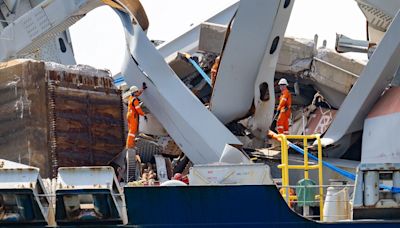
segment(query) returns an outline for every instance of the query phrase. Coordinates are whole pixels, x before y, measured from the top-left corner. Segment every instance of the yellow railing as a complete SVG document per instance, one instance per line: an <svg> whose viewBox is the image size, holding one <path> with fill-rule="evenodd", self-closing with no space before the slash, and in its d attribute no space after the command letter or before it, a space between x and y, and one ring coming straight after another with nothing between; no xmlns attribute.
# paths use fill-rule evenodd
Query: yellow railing
<svg viewBox="0 0 400 228"><path fill-rule="evenodd" d="M281 134L277 136L281 142L281 164L277 166L282 170L282 195L289 205L290 199L296 199L296 196L287 196L287 191L289 184L289 170L294 169L300 170L304 170L304 178L309 180L309 170L318 170L318 175L319 195L316 196L319 200L320 208L320 220L323 220L323 184L323 174L322 167L323 169L322 160L322 149L320 137L319 135L285 135ZM290 139L299 140L303 140L304 161L304 165L289 165L288 152L290 142L288 140ZM318 144L318 161L317 165L309 165L308 154L308 140L312 140L317 140Z"/></svg>

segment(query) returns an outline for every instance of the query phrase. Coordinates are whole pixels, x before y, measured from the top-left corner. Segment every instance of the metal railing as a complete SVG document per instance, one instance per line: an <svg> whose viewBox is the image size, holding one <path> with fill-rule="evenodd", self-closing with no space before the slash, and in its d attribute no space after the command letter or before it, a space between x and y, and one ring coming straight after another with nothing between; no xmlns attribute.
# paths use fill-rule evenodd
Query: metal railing
<svg viewBox="0 0 400 228"><path fill-rule="evenodd" d="M304 179L309 179L309 170L318 170L318 179L319 193L320 219L322 222L323 218L323 211L324 201L323 203L324 194L322 184L323 186L323 176L322 153L322 149L320 137L319 135L287 135L279 134L278 136L281 142L281 164L277 166L282 170L282 186L283 188L282 195L289 205L290 197L287 190L287 186L289 186L289 170L294 169L300 170L304 170ZM289 145L288 139L303 140L304 160L304 165L289 165L288 153ZM308 158L308 140L312 140L317 140L318 144L318 161L317 165L310 165Z"/></svg>
<svg viewBox="0 0 400 228"><path fill-rule="evenodd" d="M328 197L324 199L324 206L328 206L326 211L330 211L328 213L323 215L323 218L320 217L321 213L320 196L317 194L313 200L305 200L305 197L300 197L296 195L286 195L284 199L287 201L289 206L297 213L301 214L300 208L304 209L303 210L303 217L315 220L319 218L321 222L330 222L343 220L347 220L351 219L351 197L354 190L354 185L333 185L311 185L307 186L299 185L289 185L285 186L281 185L276 186L283 191L289 192L294 189L297 191L302 188L312 188L323 189L326 194L328 188L331 187L335 188L334 194L336 194L344 189L347 189L339 196ZM319 208L319 216L315 210L311 210L314 213L310 213L310 208L317 209ZM337 210L332 210L332 204L335 209ZM313 205L311 206L303 206L305 205ZM322 214L324 209L322 206Z"/></svg>

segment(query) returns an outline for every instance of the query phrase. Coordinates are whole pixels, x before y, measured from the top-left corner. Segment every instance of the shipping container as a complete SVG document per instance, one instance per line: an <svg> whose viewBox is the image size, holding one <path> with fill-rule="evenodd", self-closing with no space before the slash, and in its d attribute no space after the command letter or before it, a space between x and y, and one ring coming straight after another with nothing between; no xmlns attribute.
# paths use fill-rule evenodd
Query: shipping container
<svg viewBox="0 0 400 228"><path fill-rule="evenodd" d="M109 161L121 152L124 147L124 120L122 108L121 92L115 88L109 72L104 70L99 70L86 66L66 66L53 63L48 63L31 60L14 60L6 63L0 63L0 158L18 162L40 168L42 177L55 177L58 167L77 166L107 165Z"/></svg>

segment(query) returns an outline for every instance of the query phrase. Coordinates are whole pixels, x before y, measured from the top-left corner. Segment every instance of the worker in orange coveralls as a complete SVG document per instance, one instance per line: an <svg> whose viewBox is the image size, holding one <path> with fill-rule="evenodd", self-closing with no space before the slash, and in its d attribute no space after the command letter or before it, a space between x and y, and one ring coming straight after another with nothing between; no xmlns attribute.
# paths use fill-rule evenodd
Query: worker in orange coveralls
<svg viewBox="0 0 400 228"><path fill-rule="evenodd" d="M136 86L132 86L129 91L131 94L128 101L128 107L127 116L128 128L129 130L126 142L126 148L134 148L135 146L135 140L139 125L139 115L144 116L146 120L147 119L141 107L140 101L139 98L138 98L147 87L145 83L143 83L143 87L140 91Z"/></svg>
<svg viewBox="0 0 400 228"><path fill-rule="evenodd" d="M294 189L293 188L289 188L288 190L289 194L289 197L288 198L292 197L290 196L295 196L296 194ZM286 200L286 195L284 195L285 191L284 192L285 188L281 188L279 192L280 192L284 199ZM293 208L294 204L294 200L293 199L289 199L289 206Z"/></svg>
<svg viewBox="0 0 400 228"><path fill-rule="evenodd" d="M219 56L217 57L216 57L215 61L211 69L211 87L214 88L215 83L216 79L219 66L220 62L220 56Z"/></svg>
<svg viewBox="0 0 400 228"><path fill-rule="evenodd" d="M279 104L277 110L279 111L279 115L277 121L277 130L279 134L289 134L289 120L291 113L291 103L292 103L291 99L291 95L287 87L288 83L286 79L282 78L278 83L281 91L281 95L279 99Z"/></svg>

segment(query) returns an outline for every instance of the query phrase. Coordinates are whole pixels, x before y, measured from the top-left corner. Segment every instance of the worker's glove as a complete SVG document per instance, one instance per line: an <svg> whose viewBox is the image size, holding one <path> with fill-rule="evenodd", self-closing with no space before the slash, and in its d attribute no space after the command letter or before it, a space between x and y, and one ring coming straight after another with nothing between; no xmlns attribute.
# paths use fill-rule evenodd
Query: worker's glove
<svg viewBox="0 0 400 228"><path fill-rule="evenodd" d="M143 90L147 89L147 86L145 82L143 82L142 87Z"/></svg>
<svg viewBox="0 0 400 228"><path fill-rule="evenodd" d="M146 121L147 123L148 119L146 115L145 114L144 118Z"/></svg>

